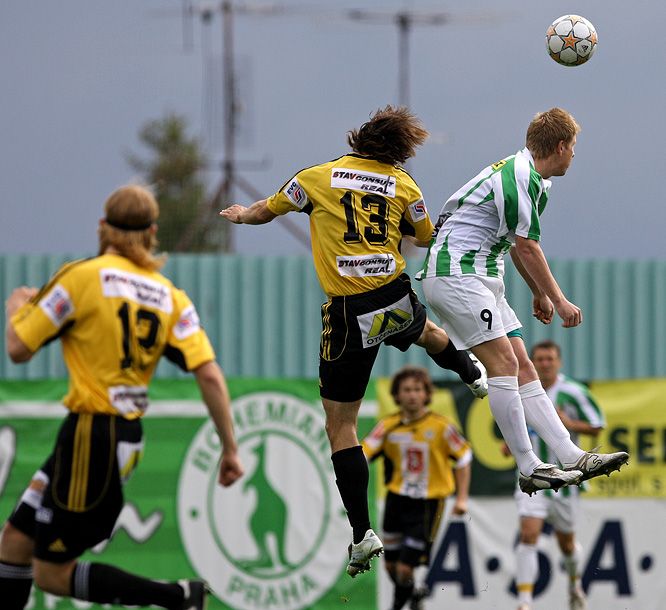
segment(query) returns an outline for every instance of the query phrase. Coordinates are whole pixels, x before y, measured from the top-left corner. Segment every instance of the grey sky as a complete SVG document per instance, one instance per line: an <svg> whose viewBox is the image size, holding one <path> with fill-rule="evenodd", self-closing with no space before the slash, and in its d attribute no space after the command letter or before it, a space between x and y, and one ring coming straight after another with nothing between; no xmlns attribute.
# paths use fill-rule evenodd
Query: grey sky
<svg viewBox="0 0 666 610"><path fill-rule="evenodd" d="M346 151L345 132L363 122L374 108L397 101L397 34L395 26L354 23L344 19L341 7L450 11L453 20L448 26L415 28L411 40L411 105L433 135L409 167L423 189L431 215L436 215L444 198L486 165L523 147L526 126L534 113L558 104L572 112L582 126L574 162L566 177L555 179L543 225L545 251L552 257L663 258L666 209L661 192L664 157L666 89L663 25L666 20L666 4L655 0L595 0L552 3L514 0L443 3L368 0L300 3L284 0L282 6L336 6L341 14L317 18L307 14L278 17L237 16L236 47L241 66L250 67L244 80L247 131L238 155L241 160L269 160L268 168L243 174L258 189L268 196L300 168L331 159ZM180 4L177 0L70 0L66 2L3 0L0 10L0 53L4 86L0 118L1 149L0 252L94 252L95 228L103 201L111 190L134 177L123 153L141 152L136 134L143 123L172 111L186 115L195 134L203 130L202 39L199 22L195 23L194 49L187 55L182 48ZM581 13L596 26L599 36L598 51L587 65L571 69L558 66L546 55L544 33L550 22L564 13ZM262 254L299 254L307 251L276 223L264 227L235 228L237 252ZM489 23L476 23L468 16L488 13L496 18ZM216 51L220 49L219 20L212 31Z"/></svg>

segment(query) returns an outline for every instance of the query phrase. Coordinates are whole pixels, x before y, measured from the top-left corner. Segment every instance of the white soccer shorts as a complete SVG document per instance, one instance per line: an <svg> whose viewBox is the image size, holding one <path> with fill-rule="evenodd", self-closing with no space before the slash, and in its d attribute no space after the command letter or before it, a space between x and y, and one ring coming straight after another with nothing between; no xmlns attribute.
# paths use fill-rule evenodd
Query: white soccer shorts
<svg viewBox="0 0 666 610"><path fill-rule="evenodd" d="M548 496L544 491L538 491L531 496L517 489L514 494L519 516L524 517L532 517L542 519L550 523L556 531L564 533L574 533L579 509L579 497L577 492L565 497L561 491Z"/></svg>
<svg viewBox="0 0 666 610"><path fill-rule="evenodd" d="M423 279L424 294L429 306L439 318L442 326L458 349L469 349L484 342L502 337L522 326L515 313L506 300L503 279L471 275L435 277Z"/></svg>

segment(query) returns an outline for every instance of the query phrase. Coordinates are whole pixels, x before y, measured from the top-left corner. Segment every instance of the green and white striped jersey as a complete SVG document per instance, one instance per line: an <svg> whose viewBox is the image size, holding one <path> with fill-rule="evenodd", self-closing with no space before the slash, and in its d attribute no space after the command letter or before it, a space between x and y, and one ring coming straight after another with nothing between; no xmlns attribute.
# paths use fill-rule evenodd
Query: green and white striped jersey
<svg viewBox="0 0 666 610"><path fill-rule="evenodd" d="M569 418L585 422L594 427L603 428L605 424L605 419L597 403L591 394L588 387L560 373L556 381L551 387L546 389L546 393L556 408L563 410ZM556 455L550 450L546 444L533 430L528 429L534 452L544 462L554 464L558 463ZM570 432L571 440L578 445L578 433ZM578 492L575 488L568 487L561 491L569 490L564 495Z"/></svg>
<svg viewBox="0 0 666 610"><path fill-rule="evenodd" d="M551 182L545 179L535 170L533 157L526 147L517 153L487 167L453 194L443 206L422 270L417 274L417 278L471 274L502 278L504 271L504 255L515 242L516 236L538 240L541 234L539 218L545 207Z"/></svg>

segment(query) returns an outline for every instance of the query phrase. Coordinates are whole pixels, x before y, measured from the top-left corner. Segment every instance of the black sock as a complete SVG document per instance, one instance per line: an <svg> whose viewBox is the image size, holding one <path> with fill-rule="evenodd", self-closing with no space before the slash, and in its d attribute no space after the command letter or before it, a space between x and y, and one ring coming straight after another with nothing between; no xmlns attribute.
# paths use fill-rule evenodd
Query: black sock
<svg viewBox="0 0 666 610"><path fill-rule="evenodd" d="M109 565L94 563L78 562L72 574L71 587L72 597L101 604L111 604L146 607L152 605L158 606L171 610L177 610L182 606L184 595L183 588L177 584L158 582L128 573Z"/></svg>
<svg viewBox="0 0 666 610"><path fill-rule="evenodd" d="M2 608L5 610L23 610L28 601L32 584L33 574L31 565L18 565L5 562L0 562L0 598L2 601Z"/></svg>
<svg viewBox="0 0 666 610"><path fill-rule="evenodd" d="M407 584L398 584L396 583L394 591L394 599L393 606L392 610L401 610L406 602L410 599L414 590L414 584L412 580Z"/></svg>
<svg viewBox="0 0 666 610"><path fill-rule="evenodd" d="M437 354L427 352L430 357L439 367L457 372L463 382L467 384L472 383L482 375L465 350L457 350L452 341L450 339L446 348Z"/></svg>
<svg viewBox="0 0 666 610"><path fill-rule="evenodd" d="M360 445L334 452L331 457L336 475L336 482L353 531L353 541L356 545L362 540L366 532L370 527L367 492L368 494L369 472L367 462Z"/></svg>

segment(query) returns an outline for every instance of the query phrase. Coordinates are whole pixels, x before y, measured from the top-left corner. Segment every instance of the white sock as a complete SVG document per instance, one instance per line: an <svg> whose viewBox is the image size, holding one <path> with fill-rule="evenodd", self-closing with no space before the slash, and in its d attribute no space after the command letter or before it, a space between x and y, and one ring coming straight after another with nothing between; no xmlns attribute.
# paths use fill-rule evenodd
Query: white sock
<svg viewBox="0 0 666 610"><path fill-rule="evenodd" d="M545 442L554 452L561 463L567 465L573 464L584 452L571 441L570 433L562 422L556 410L539 381L535 380L520 387L519 392L524 408L526 422Z"/></svg>
<svg viewBox="0 0 666 610"><path fill-rule="evenodd" d="M563 560L564 566L569 577L569 589L572 590L582 588L581 579L579 568L582 551L580 544L576 542L573 553L570 555L563 554Z"/></svg>
<svg viewBox="0 0 666 610"><path fill-rule="evenodd" d="M536 467L542 463L533 451L527 430L523 407L518 389L517 377L493 377L488 379L488 398L492 414L522 474L527 476L531 475Z"/></svg>
<svg viewBox="0 0 666 610"><path fill-rule="evenodd" d="M533 591L538 572L538 558L536 545L531 544L519 543L516 548L516 585L518 593L518 602L531 604L533 600Z"/></svg>

